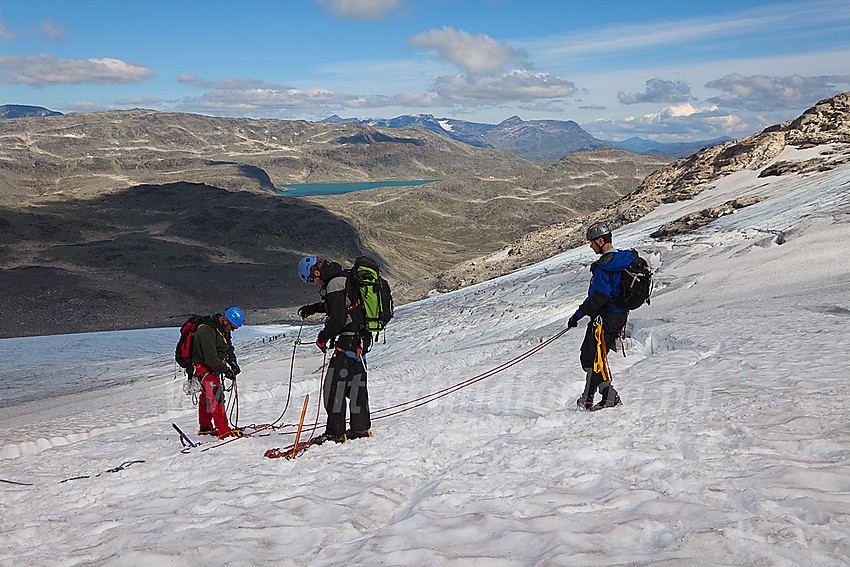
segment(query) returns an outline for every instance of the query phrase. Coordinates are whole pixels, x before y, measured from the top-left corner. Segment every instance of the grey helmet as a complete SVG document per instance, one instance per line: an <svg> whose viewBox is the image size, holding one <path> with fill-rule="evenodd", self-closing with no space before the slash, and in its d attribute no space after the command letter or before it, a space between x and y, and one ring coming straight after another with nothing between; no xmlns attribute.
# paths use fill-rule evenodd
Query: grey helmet
<svg viewBox="0 0 850 567"><path fill-rule="evenodd" d="M611 234L611 230L607 223L601 221L592 224L587 230L586 237L587 241L592 241L597 239Z"/></svg>

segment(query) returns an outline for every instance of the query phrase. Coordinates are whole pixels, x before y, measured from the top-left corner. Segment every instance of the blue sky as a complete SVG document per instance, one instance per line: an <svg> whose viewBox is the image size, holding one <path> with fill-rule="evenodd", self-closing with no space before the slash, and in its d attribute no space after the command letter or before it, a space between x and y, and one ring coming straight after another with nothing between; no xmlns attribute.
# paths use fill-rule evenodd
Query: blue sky
<svg viewBox="0 0 850 567"><path fill-rule="evenodd" d="M739 137L794 117L819 100L850 89L850 0L686 2L682 1L388 0L173 1L121 2L0 0L0 104L31 104L69 113L138 107L224 116L318 120L331 115L384 118L419 113L495 124L515 114L524 119L574 120L597 137L614 141L636 136L663 141L707 139L722 136Z"/></svg>

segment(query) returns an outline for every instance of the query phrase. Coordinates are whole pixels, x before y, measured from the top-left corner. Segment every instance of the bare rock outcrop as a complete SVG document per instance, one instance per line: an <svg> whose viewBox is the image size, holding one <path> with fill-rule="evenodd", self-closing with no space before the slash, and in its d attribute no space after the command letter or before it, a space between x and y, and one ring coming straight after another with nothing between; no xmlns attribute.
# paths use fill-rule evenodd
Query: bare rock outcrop
<svg viewBox="0 0 850 567"><path fill-rule="evenodd" d="M654 238L664 238L686 233L706 225L716 219L733 213L737 210L755 204L764 200L764 197L755 197L731 200L721 205L713 207L709 207L698 212L686 215L674 221L663 225L657 230L649 235Z"/></svg>

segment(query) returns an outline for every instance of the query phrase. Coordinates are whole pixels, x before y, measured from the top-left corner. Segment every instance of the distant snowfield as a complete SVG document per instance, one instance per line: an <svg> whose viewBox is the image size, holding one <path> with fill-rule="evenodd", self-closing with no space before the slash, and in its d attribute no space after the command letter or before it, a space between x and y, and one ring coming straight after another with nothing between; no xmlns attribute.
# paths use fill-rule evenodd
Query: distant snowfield
<svg viewBox="0 0 850 567"><path fill-rule="evenodd" d="M196 409L181 390L170 361L176 330L148 331L146 346L122 361L74 359L80 336L0 341L3 359L37 384L55 385L64 376L121 384L0 408L0 478L33 485L0 484L0 565L446 565L847 565L850 561L850 431L847 384L850 337L850 166L806 176L757 178L757 172L744 171L725 178L690 201L663 205L649 216L614 233L617 245L638 248L658 270L653 303L632 313L633 339L610 361L624 406L590 414L574 408L584 380L576 357L583 330L573 330L522 363L432 403L373 422L374 438L312 448L294 461L264 459L265 450L293 443L293 434L257 436L210 448L210 442L183 454L172 421L196 439ZM383 344L368 357L372 412L438 391L513 359L560 331L586 291L593 253L585 246L498 279L400 308ZM239 424L273 422L286 404L293 329L241 329L233 333L244 372L239 379ZM318 327L311 326L296 353L291 401L284 422L296 423L306 394L310 425L315 419L322 357L310 343ZM689 235L658 243L647 236L657 227L684 214L750 194L767 198ZM127 354L140 332L102 334L82 350L128 341ZM288 337L265 343L261 337L281 332ZM791 149L778 159L795 159Z"/></svg>

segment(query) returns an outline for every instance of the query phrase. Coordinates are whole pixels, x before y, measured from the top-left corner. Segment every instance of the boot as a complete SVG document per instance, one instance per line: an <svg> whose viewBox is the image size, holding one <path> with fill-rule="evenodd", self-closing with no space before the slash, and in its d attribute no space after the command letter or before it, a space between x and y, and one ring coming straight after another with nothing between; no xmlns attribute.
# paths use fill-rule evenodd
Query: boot
<svg viewBox="0 0 850 567"><path fill-rule="evenodd" d="M599 410L618 406L622 404L620 398L617 394L613 401L609 401L603 400L589 408L590 411L595 411Z"/></svg>
<svg viewBox="0 0 850 567"><path fill-rule="evenodd" d="M232 437L236 438L237 437L242 437L244 434L244 430L241 428L231 428L230 430L222 434L219 434L218 437L220 439L224 439Z"/></svg>
<svg viewBox="0 0 850 567"><path fill-rule="evenodd" d="M198 431L196 435L209 435L213 436L217 435L217 433L215 429L210 426L201 426Z"/></svg>
<svg viewBox="0 0 850 567"><path fill-rule="evenodd" d="M359 431L347 430L345 436L347 440L362 438L367 438L372 436L371 430Z"/></svg>
<svg viewBox="0 0 850 567"><path fill-rule="evenodd" d="M332 441L336 443L344 443L346 440L346 434L338 435L329 434L326 430L324 433L318 436L312 438L310 441L313 444L320 445L327 441Z"/></svg>

